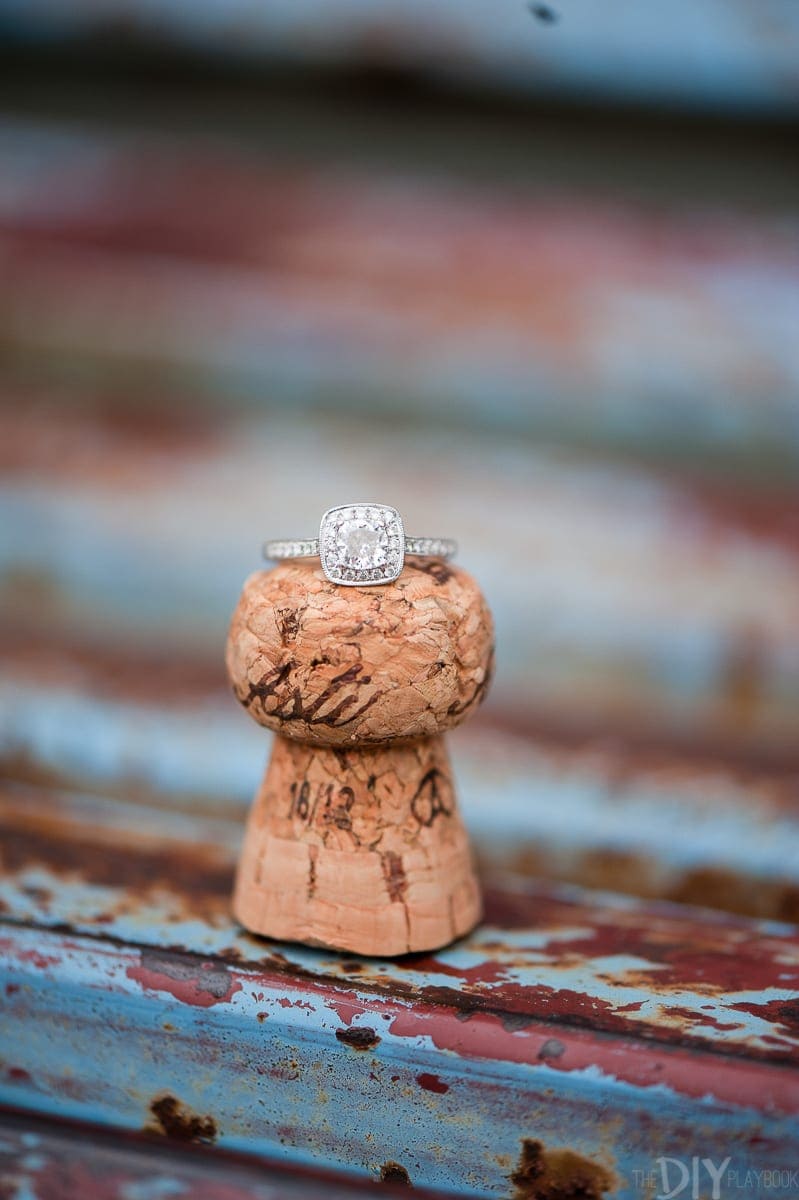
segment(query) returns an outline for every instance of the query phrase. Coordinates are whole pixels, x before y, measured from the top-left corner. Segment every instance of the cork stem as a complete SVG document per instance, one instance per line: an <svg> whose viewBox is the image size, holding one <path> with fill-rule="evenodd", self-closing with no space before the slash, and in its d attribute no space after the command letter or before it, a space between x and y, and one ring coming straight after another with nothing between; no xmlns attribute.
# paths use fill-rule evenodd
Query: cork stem
<svg viewBox="0 0 799 1200"><path fill-rule="evenodd" d="M470 931L480 918L480 898L469 845L458 808L446 749L441 735L378 747L349 749L311 745L277 735L270 762L249 817L234 895L234 912L248 930L282 940L294 940L370 955L393 955L436 948Z"/></svg>

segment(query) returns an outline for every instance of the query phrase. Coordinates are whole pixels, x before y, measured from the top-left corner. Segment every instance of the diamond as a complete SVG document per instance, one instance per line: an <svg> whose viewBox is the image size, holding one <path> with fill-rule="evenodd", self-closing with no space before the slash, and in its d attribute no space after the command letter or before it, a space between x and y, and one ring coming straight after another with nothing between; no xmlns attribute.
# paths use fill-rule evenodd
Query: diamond
<svg viewBox="0 0 799 1200"><path fill-rule="evenodd" d="M339 527L335 547L339 561L351 567L363 570L385 565L388 548L388 540L385 527L368 519L351 519L343 522Z"/></svg>
<svg viewBox="0 0 799 1200"><path fill-rule="evenodd" d="M402 569L404 558L404 532L399 512L390 506L371 503L358 503L338 506L327 511L322 518L319 538L322 566L327 578L335 583L353 586L366 583L388 583L397 578Z"/></svg>

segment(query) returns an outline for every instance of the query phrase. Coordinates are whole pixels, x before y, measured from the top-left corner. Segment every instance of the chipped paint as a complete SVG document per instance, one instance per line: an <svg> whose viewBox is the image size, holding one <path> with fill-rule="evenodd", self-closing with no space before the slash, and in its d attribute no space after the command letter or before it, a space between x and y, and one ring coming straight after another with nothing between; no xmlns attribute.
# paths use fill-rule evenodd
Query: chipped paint
<svg viewBox="0 0 799 1200"><path fill-rule="evenodd" d="M156 950L142 949L139 965L126 968L129 977L137 981L143 989L158 992L167 992L183 1003L208 1007L229 1000L234 993L241 988L241 983L233 978L225 962L204 960L198 962L193 956L181 956L173 951L168 953Z"/></svg>
<svg viewBox="0 0 799 1200"><path fill-rule="evenodd" d="M341 1175L335 1176L261 1160L257 1162L229 1151L209 1150L206 1142L194 1141L187 1147L185 1139L147 1138L94 1128L89 1139L85 1129L63 1122L50 1122L32 1115L3 1113L0 1140L0 1183L17 1200L51 1197L87 1198L93 1196L108 1200L176 1200L180 1197L201 1200L357 1200L374 1195L385 1196L385 1190L378 1182L378 1168L371 1173L376 1185L374 1191L362 1182L354 1183Z"/></svg>
<svg viewBox="0 0 799 1200"><path fill-rule="evenodd" d="M487 923L472 937L437 956L412 956L390 965L340 962L298 947L272 947L240 933L230 922L228 903L239 827L232 825L228 848L218 836L218 818L207 828L214 845L185 842L185 825L160 820L158 808L136 820L118 868L115 846L97 833L95 800L84 811L74 798L65 813L49 812L31 855L32 808L26 809L27 830L19 837L9 824L8 869L0 879L0 901L17 917L122 939L152 947L132 968L136 979L153 989L215 1005L230 995L225 963L279 960L288 969L393 991L401 995L437 997L475 1013L501 1009L503 1023L510 1031L530 1017L550 1014L601 1029L728 1047L737 1043L762 1056L792 1054L797 1025L790 1006L799 981L796 944L791 925L709 917L612 895L546 888L508 877L503 885L487 880ZM159 958L159 949L179 946L209 957L206 964ZM338 1024L352 1024L352 997L342 996ZM120 828L112 822L107 835L117 840Z"/></svg>
<svg viewBox="0 0 799 1200"><path fill-rule="evenodd" d="M0 1073L0 1099L46 1112L135 1128L146 1125L153 1096L176 1095L187 1112L215 1121L220 1145L306 1164L345 1165L368 1174L388 1160L414 1166L413 1180L481 1195L500 1189L513 1168L500 1166L497 1154L516 1162L520 1137L533 1135L550 1149L561 1145L602 1164L611 1145L624 1178L651 1158L652 1147L697 1147L713 1155L730 1139L745 1149L746 1162L758 1162L777 1138L786 1164L799 1150L795 1137L799 1092L795 1076L775 1061L744 1046L718 1053L710 1040L637 1036L634 1026L610 1036L571 1021L568 1012L550 1011L533 990L524 1022L503 1027L503 993L493 998L493 1011L477 1006L456 987L432 1000L422 987L402 992L397 964L368 963L374 981L331 977L341 962L319 952L301 951L305 970L274 957L265 965L225 964L237 986L212 1006L194 992L182 996L141 984L134 969L141 952L105 940L8 927L0 943L2 978L21 987L5 999L0 1059L26 1072L28 1078ZM363 1032L364 1051L356 1052L338 1036L343 1028ZM597 1110L613 1123L613 1135L590 1131ZM441 1145L430 1141L431 1104ZM389 1150L374 1167L372 1143ZM118 1060L119 1033L125 1033L126 1061ZM562 1050L557 1056L542 1052L555 1037ZM340 1004L349 1006L349 1025L341 1027ZM519 1112L528 1113L526 1128L519 1130ZM113 1058L116 1064L111 1078L103 1066ZM174 957L185 964L186 950Z"/></svg>

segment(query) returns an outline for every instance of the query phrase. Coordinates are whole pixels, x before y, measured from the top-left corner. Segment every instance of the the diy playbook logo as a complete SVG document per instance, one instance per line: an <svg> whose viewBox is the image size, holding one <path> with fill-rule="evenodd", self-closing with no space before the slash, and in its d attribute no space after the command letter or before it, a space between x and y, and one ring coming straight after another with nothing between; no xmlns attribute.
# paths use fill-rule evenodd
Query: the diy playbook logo
<svg viewBox="0 0 799 1200"><path fill-rule="evenodd" d="M706 1200L723 1200L735 1194L744 1200L747 1191L759 1195L768 1191L788 1191L790 1195L799 1196L799 1170L784 1169L738 1170L731 1167L731 1155L720 1161L693 1155L691 1158L661 1157L655 1159L655 1170L633 1172L635 1186L652 1194L656 1187L655 1200Z"/></svg>

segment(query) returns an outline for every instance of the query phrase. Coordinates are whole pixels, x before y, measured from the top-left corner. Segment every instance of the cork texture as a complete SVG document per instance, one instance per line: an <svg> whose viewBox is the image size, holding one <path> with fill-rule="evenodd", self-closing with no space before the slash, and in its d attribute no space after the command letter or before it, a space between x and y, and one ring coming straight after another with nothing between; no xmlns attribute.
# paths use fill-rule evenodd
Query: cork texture
<svg viewBox="0 0 799 1200"><path fill-rule="evenodd" d="M302 560L253 574L246 582L231 624L226 664L237 697L256 721L288 737L322 745L359 744L436 734L459 723L479 704L488 686L492 663L493 629L490 613L477 585L464 570L439 562L407 564L395 584L345 589L326 580L318 563Z"/></svg>
<svg viewBox="0 0 799 1200"><path fill-rule="evenodd" d="M466 718L486 694L493 662L492 619L478 586L465 571L434 561L408 562L396 583L384 586L345 588L328 582L317 563L305 560L254 573L245 584L230 626L226 663L236 695L253 719L278 733L266 774L249 817L236 880L233 911L251 932L368 955L390 956L438 948L471 930L481 915L481 898L467 835L461 820L442 732Z"/></svg>
<svg viewBox="0 0 799 1200"><path fill-rule="evenodd" d="M251 812L238 871L234 901L235 915L248 929L275 937L372 955L395 955L444 945L473 928L480 916L481 901L468 840L457 806L444 739L436 737L396 746L340 751L277 738L270 765Z"/></svg>

